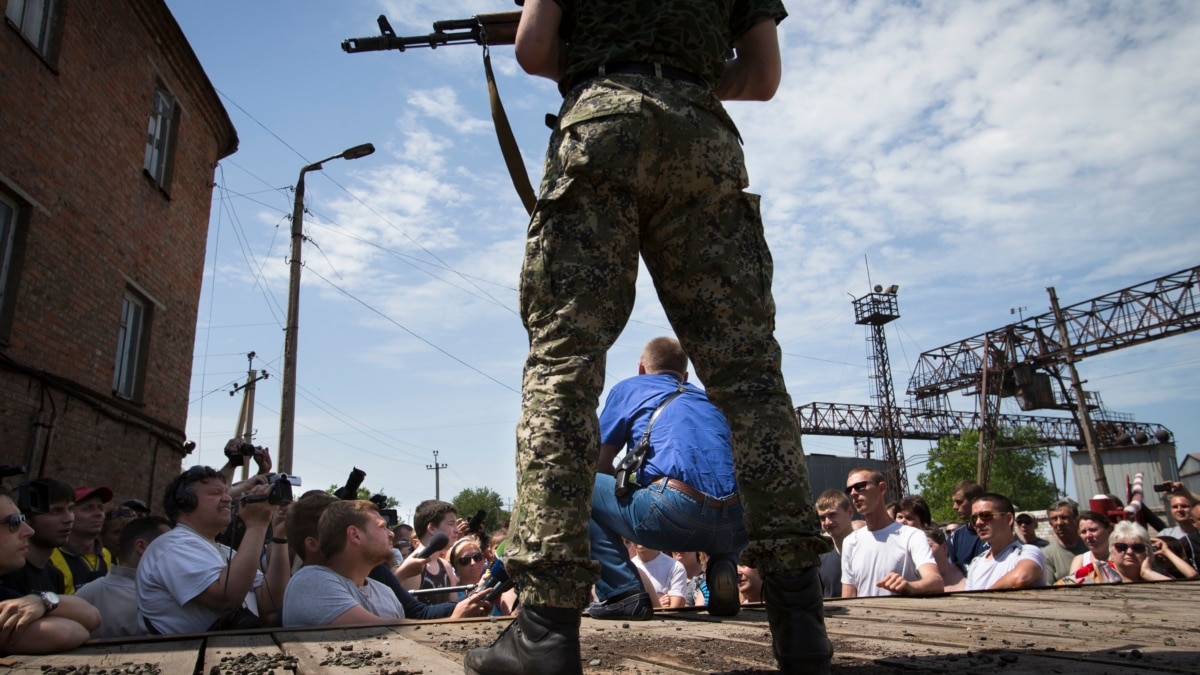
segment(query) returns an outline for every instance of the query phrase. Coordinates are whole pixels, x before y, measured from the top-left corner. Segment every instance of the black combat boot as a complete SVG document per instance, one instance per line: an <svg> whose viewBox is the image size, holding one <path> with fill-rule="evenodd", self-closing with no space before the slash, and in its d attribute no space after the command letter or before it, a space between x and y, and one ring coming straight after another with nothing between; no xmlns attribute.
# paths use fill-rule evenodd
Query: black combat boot
<svg viewBox="0 0 1200 675"><path fill-rule="evenodd" d="M521 608L517 617L489 647L470 650L463 663L466 675L532 675L537 674L582 675L579 629L582 617L579 610L526 605Z"/></svg>
<svg viewBox="0 0 1200 675"><path fill-rule="evenodd" d="M772 637L772 650L781 671L784 675L815 674L826 674L830 672L833 649L827 636L823 615L823 597L818 568L814 567L797 574L772 573L765 576L762 592Z"/></svg>

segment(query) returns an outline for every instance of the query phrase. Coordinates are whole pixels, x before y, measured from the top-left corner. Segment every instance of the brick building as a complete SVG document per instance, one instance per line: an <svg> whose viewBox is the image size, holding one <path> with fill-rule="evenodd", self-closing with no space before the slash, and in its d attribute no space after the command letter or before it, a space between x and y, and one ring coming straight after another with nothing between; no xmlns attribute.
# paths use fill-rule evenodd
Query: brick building
<svg viewBox="0 0 1200 675"><path fill-rule="evenodd" d="M162 487L181 470L193 348L216 162L237 150L237 133L205 72L163 0L80 1L52 0L0 0L4 16L0 30L0 464L25 464L33 476L52 476L73 484L110 485L121 499L136 497L158 505Z"/></svg>

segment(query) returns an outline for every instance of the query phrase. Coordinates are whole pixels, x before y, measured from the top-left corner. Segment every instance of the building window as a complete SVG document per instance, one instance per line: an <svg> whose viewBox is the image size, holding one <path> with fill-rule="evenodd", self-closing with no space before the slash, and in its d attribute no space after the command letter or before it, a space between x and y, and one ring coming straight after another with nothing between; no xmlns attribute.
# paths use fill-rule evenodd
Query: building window
<svg viewBox="0 0 1200 675"><path fill-rule="evenodd" d="M21 231L23 214L21 204L0 191L0 342L6 342L9 336L15 307L18 273L21 255L22 242Z"/></svg>
<svg viewBox="0 0 1200 675"><path fill-rule="evenodd" d="M55 55L57 39L57 26L60 0L8 0L6 14L8 18L45 59L52 60Z"/></svg>
<svg viewBox="0 0 1200 675"><path fill-rule="evenodd" d="M154 93L153 104L147 134L144 168L147 173L164 191L169 185L175 137L179 119L179 108L175 97L160 86Z"/></svg>
<svg viewBox="0 0 1200 675"><path fill-rule="evenodd" d="M147 302L128 290L123 300L119 328L113 386L114 392L120 397L136 400L140 398L145 366L145 356L150 318L150 308Z"/></svg>

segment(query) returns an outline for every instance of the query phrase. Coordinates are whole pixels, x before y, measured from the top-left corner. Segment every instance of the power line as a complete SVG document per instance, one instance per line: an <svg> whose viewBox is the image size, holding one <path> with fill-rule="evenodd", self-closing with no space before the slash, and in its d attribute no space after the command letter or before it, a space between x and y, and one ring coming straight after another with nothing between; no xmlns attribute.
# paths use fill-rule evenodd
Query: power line
<svg viewBox="0 0 1200 675"><path fill-rule="evenodd" d="M403 325L317 272L310 269L310 273L318 277L339 292L345 295L369 310L412 336L430 347L450 358L456 362L512 392L519 394L519 391L438 346L432 342Z"/></svg>

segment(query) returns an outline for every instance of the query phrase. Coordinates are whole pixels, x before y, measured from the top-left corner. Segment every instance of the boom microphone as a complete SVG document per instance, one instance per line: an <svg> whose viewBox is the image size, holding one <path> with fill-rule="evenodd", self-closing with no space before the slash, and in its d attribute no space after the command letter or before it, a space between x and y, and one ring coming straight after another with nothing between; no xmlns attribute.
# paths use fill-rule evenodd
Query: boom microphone
<svg viewBox="0 0 1200 675"><path fill-rule="evenodd" d="M443 532L438 532L430 539L428 543L417 552L414 557L421 558L427 558L432 554L436 553L444 549L449 544L449 537Z"/></svg>

